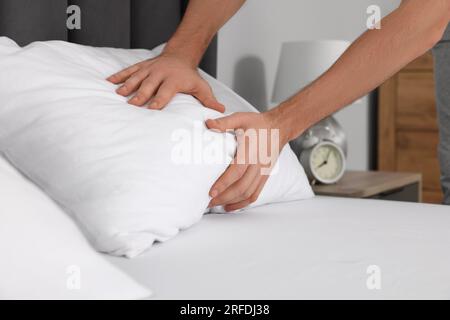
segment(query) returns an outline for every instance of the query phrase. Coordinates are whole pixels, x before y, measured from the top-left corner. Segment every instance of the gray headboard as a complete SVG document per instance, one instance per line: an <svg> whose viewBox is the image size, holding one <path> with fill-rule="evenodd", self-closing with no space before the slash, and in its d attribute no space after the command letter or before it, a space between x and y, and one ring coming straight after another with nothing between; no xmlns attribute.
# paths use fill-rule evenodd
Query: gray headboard
<svg viewBox="0 0 450 320"><path fill-rule="evenodd" d="M25 45L33 41L52 40L63 40L86 45L125 48L145 48L150 49L168 40L177 27L184 13L188 0L0 0L0 36L8 36L21 45ZM217 53L217 39L214 39L206 53L200 67L211 75L216 77ZM70 30L65 26L68 17L67 8L71 5L78 5L81 10L81 29Z"/></svg>

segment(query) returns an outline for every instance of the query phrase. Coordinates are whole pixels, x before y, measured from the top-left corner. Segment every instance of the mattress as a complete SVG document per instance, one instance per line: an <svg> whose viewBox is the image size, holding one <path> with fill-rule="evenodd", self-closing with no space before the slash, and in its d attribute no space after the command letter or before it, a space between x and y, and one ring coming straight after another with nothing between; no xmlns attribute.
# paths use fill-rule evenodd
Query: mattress
<svg viewBox="0 0 450 320"><path fill-rule="evenodd" d="M371 200L317 197L310 200L289 203L268 205L237 214L206 215L198 225L183 232L175 239L163 244L158 244L142 256L129 260L122 258L106 257L110 261L140 282L153 290L155 299L450 299L450 208L442 206Z"/></svg>

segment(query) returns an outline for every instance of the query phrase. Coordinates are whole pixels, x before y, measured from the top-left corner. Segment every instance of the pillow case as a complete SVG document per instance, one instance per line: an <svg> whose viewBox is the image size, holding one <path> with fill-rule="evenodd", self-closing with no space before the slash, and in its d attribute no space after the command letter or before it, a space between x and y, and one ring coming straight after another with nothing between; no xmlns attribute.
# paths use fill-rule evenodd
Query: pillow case
<svg viewBox="0 0 450 320"><path fill-rule="evenodd" d="M0 156L0 250L1 254L0 273L0 299L142 299L151 295L150 291L140 285L110 264L91 248L82 234L71 219L46 195L34 185L28 181Z"/></svg>
<svg viewBox="0 0 450 320"><path fill-rule="evenodd" d="M240 211L250 208L270 203L285 202L312 198L314 194L304 171L297 157L288 144L280 153L279 158L276 165L277 167L266 183L260 195L256 201ZM199 70L200 74L209 84L217 100L225 106L226 110L224 115L228 115L237 112L260 112L248 102L225 85L202 70ZM161 44L152 50L152 54L156 56L160 54L164 48L165 44ZM214 207L209 211L213 213L225 213L223 207Z"/></svg>
<svg viewBox="0 0 450 320"><path fill-rule="evenodd" d="M76 219L95 247L102 252L133 257L147 249L155 241L166 241L201 218L209 201L208 191L233 158L236 146L234 136L228 133L218 133L207 130L204 120L223 116L218 112L205 108L192 96L178 94L163 111L155 111L128 105L125 98L115 93L116 86L105 80L108 76L129 65L154 56L153 52L145 50L131 50L88 47L59 41L35 42L23 48L3 50L0 44L0 149L14 165L45 191ZM303 171L291 150L287 148L280 156L278 173L269 178L267 190L272 190L273 194L264 190L257 204L306 198L312 194ZM222 87L217 93L219 97L236 95L222 92ZM279 173L285 170L289 179L284 181Z"/></svg>

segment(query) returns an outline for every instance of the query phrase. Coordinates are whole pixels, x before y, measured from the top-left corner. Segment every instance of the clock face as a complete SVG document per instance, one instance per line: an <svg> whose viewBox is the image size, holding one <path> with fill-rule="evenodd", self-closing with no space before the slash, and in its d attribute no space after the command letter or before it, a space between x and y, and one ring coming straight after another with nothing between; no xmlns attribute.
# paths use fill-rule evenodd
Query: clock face
<svg viewBox="0 0 450 320"><path fill-rule="evenodd" d="M317 179L321 182L326 183L333 183L340 179L343 173L345 168L344 160L342 151L335 145L331 143L321 143L314 148L311 154L311 168L312 172Z"/></svg>

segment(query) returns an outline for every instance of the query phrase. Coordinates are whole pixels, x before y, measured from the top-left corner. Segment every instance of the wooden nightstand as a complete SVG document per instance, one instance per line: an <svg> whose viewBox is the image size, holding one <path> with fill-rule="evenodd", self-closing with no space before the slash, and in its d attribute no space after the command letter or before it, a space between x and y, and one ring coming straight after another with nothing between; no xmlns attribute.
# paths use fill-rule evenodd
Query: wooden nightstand
<svg viewBox="0 0 450 320"><path fill-rule="evenodd" d="M421 174L413 173L385 172L373 171L348 171L338 183L333 185L314 185L313 190L317 195L328 196L356 198L366 198L401 201L414 202L422 202L422 179Z"/></svg>

